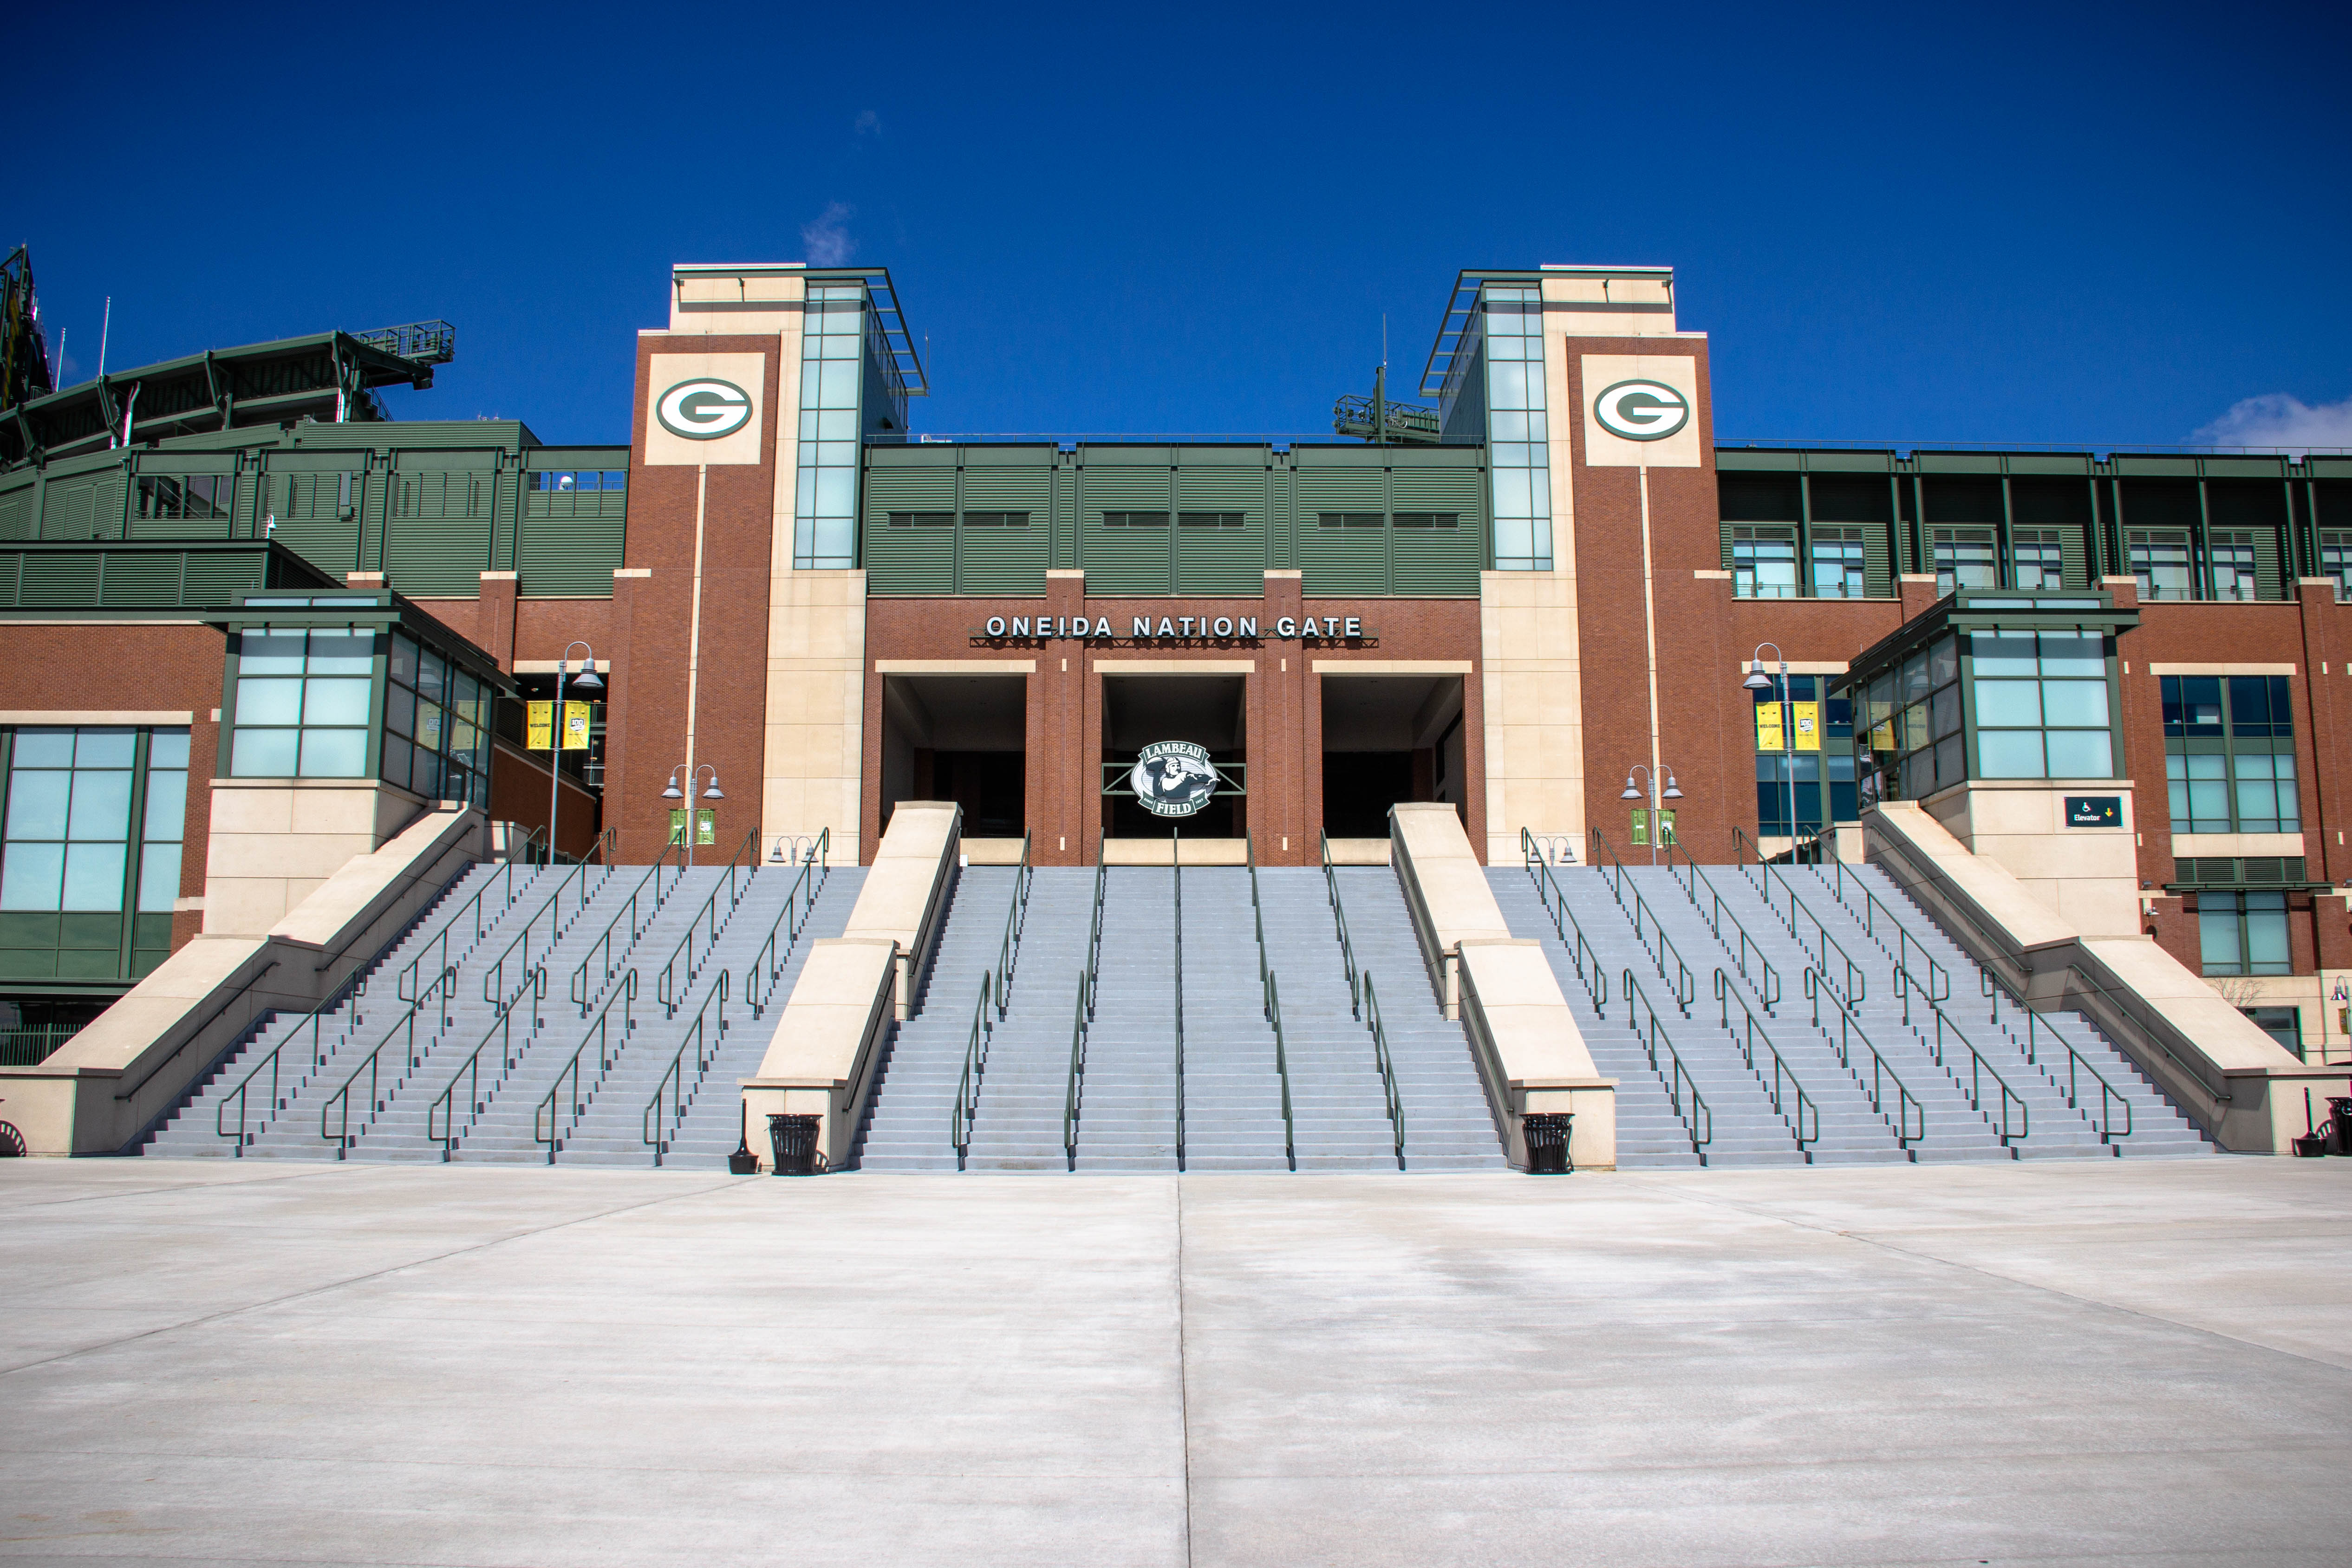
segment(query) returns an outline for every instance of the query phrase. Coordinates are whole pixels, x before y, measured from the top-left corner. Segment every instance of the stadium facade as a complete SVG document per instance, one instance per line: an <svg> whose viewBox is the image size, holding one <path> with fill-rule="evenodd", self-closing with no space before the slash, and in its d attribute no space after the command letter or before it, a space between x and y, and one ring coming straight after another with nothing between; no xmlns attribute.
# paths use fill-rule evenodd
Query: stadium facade
<svg viewBox="0 0 2352 1568"><path fill-rule="evenodd" d="M21 401L0 419L0 610L16 653L0 683L8 837L0 862L0 974L28 1066L197 936L265 934L441 802L462 801L543 844L553 792L557 856L651 864L682 834L709 860L871 862L903 802L954 802L964 862L1073 867L1185 863L1385 863L1395 806L1447 805L1486 865L1646 861L1658 836L1702 863L1870 855L1869 817L1909 802L2077 933L2159 947L2305 1062L2350 1060L2346 658L2352 658L2352 457L1720 445L1705 334L1682 326L1670 268L1553 266L1459 275L1412 405L1349 398L1328 440L961 439L917 430L925 372L890 277L878 269L679 265L666 322L638 333L631 444L554 447L515 421L388 422L371 389L426 384L453 345L444 333L331 335L213 351ZM523 716L592 661L603 683L590 746L551 770ZM1159 815L1134 788L1138 755L1167 742L1198 748L1218 783L1192 815Z"/></svg>

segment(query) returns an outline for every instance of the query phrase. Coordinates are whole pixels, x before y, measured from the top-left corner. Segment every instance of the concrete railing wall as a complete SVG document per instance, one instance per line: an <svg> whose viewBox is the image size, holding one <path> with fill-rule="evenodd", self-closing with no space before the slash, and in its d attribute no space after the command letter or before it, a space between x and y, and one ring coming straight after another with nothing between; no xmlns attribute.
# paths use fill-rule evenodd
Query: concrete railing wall
<svg viewBox="0 0 2352 1568"><path fill-rule="evenodd" d="M944 921L960 855L961 810L952 803L902 801L896 808L841 937L815 940L756 1074L741 1082L744 1140L766 1172L773 1167L767 1117L774 1113L818 1115L820 1168L837 1168L847 1161L875 1084L892 1023L908 1018Z"/></svg>
<svg viewBox="0 0 2352 1568"><path fill-rule="evenodd" d="M1452 805L1399 804L1391 811L1392 859L1434 988L1449 1017L1461 1019L1513 1166L1528 1165L1523 1119L1528 1113L1572 1113L1570 1156L1580 1168L1615 1168L1615 1081L1599 1074L1538 940L1513 937Z"/></svg>
<svg viewBox="0 0 2352 1568"><path fill-rule="evenodd" d="M270 1011L307 1013L415 919L439 891L485 853L488 824L478 810L453 808L428 811L381 848L352 857L262 936L199 936L179 950L53 1055L34 1067L0 1068L0 1119L16 1127L29 1154L48 1155L126 1153L213 1064Z"/></svg>
<svg viewBox="0 0 2352 1568"><path fill-rule="evenodd" d="M1918 804L1887 801L1864 813L1866 858L1888 873L1956 943L2037 1009L2081 1010L2222 1147L2236 1152L2288 1154L2290 1139L2305 1132L2304 1092L2342 1093L2343 1071L2312 1068L2286 1051L2202 979L2147 936L2085 936L2027 892L2006 867L1969 852Z"/></svg>

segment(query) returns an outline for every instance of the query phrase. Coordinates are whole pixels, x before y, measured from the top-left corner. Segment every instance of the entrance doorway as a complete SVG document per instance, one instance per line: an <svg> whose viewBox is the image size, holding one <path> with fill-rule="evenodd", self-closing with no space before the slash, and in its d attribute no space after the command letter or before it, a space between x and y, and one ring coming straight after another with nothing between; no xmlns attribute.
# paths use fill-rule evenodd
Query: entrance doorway
<svg viewBox="0 0 2352 1568"><path fill-rule="evenodd" d="M1025 831L1026 677L1020 675L885 675L880 811L885 830L900 800L952 800L963 807L965 837L1019 839Z"/></svg>
<svg viewBox="0 0 2352 1568"><path fill-rule="evenodd" d="M1225 778L1218 791L1196 815L1181 819L1156 816L1128 794L1104 796L1103 828L1106 838L1167 839L1181 831L1185 839L1244 838L1247 831L1245 801L1239 793L1246 741L1245 676L1213 675L1103 676L1103 763L1131 767L1142 747L1169 740L1201 745Z"/></svg>
<svg viewBox="0 0 2352 1568"><path fill-rule="evenodd" d="M1466 823L1466 776L1461 675L1350 675L1325 673L1321 677L1323 831L1332 839L1389 837L1388 810L1399 802L1444 801L1453 803Z"/></svg>

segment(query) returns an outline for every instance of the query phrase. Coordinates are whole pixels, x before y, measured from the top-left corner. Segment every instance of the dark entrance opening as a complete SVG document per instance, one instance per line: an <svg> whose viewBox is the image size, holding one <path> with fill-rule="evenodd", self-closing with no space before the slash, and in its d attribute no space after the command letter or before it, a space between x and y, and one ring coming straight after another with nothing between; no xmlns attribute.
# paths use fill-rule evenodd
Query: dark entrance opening
<svg viewBox="0 0 2352 1568"><path fill-rule="evenodd" d="M1322 781L1323 831L1331 838L1387 838L1389 808L1400 802L1448 800L1466 818L1467 782L1464 749L1462 676L1347 675L1326 673L1320 679L1323 737Z"/></svg>
<svg viewBox="0 0 2352 1568"><path fill-rule="evenodd" d="M880 814L885 830L900 800L954 800L964 809L963 834L971 838L1020 838L1025 831L1026 680L1021 675L885 675Z"/></svg>
<svg viewBox="0 0 2352 1568"><path fill-rule="evenodd" d="M1118 776L1106 770L1105 780L1125 789L1124 769L1131 768L1142 747L1162 741L1184 741L1202 746L1227 778L1204 809L1189 818L1174 819L1153 815L1129 794L1104 797L1104 833L1110 838L1169 838L1180 830L1185 838L1240 838L1247 833L1245 802L1241 795L1225 793L1241 783L1229 769L1243 761L1245 747L1245 676L1104 676L1102 761L1118 766Z"/></svg>

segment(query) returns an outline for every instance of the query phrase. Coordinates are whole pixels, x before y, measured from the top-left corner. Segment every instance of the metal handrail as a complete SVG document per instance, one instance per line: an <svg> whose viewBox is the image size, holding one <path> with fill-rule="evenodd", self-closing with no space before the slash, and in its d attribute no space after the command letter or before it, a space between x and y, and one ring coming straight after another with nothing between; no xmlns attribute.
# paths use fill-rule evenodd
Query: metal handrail
<svg viewBox="0 0 2352 1568"><path fill-rule="evenodd" d="M2100 1113L2095 1125L2103 1145L2109 1145L2115 1137L2129 1137L2135 1128L2131 1103L2105 1076L2068 1041L2053 1033L2053 1038L2068 1057L2067 1107L2080 1110L2079 1073L2089 1072L2101 1088ZM2010 994L2014 1005L2027 1019L2026 1061L2039 1068L2038 1014L2001 981L1989 967L1979 966L1981 993L1990 999L1989 1021L1998 1029L2000 999L2004 993ZM2121 1105L2125 1123L2121 1132L2115 1131L2113 1106Z"/></svg>
<svg viewBox="0 0 2352 1568"><path fill-rule="evenodd" d="M2000 1117L1997 1134L2005 1148L2014 1140L2030 1137L2030 1106L2011 1090L1996 1068L1987 1061L1959 1027L1948 1019L1945 1009L1929 998L1929 1007L1937 1023L1933 1057L1938 1066L1945 1066L1944 1035L1948 1027L1971 1057L1971 1069L1966 1090L1971 1107L1981 1113L1981 1076L1992 1075L2000 1091ZM1899 993L1921 984L1899 964L1894 968L1895 983ZM2010 1108L2016 1105L2020 1124L2014 1133L2010 1130Z"/></svg>
<svg viewBox="0 0 2352 1568"><path fill-rule="evenodd" d="M985 1070L987 1050L996 1018L992 1016L992 1005L999 985L993 972L984 969L980 977L979 992L950 1118L950 1145L956 1152L959 1170L963 1169L976 1113L978 1088Z"/></svg>
<svg viewBox="0 0 2352 1568"><path fill-rule="evenodd" d="M1093 976L1086 968L1080 968L1075 1006L1069 1067L1063 1124L1063 1136L1068 1170L1075 1171L1076 1139L1082 1107L1081 1091L1085 1069L1084 1049L1093 1013Z"/></svg>
<svg viewBox="0 0 2352 1568"><path fill-rule="evenodd" d="M1171 867L1173 883L1174 936L1173 950L1175 1077L1175 1144L1177 1168L1181 1172L1185 1164L1185 1114L1184 1077L1185 1069L1183 990L1181 830L1171 830Z"/></svg>
<svg viewBox="0 0 2352 1568"><path fill-rule="evenodd" d="M1331 858L1328 834L1320 833L1322 863L1327 887L1327 898L1333 914L1336 936L1340 946L1344 975L1348 985L1352 1017L1363 1017L1359 994L1360 972L1352 950L1352 943L1336 876L1336 866ZM1523 840L1528 830L1522 828Z"/></svg>
<svg viewBox="0 0 2352 1568"><path fill-rule="evenodd" d="M1784 987L1778 970L1704 871L1679 841L1666 847L1664 867L1690 900L1694 908L1706 921L1718 944L1734 956L1741 977L1758 994L1769 1016L1776 1016L1775 1009L1784 995ZM1721 936L1720 926L1726 916L1730 919L1739 940L1736 950ZM1675 871L1673 856L1679 850L1692 874L1688 883ZM1752 949L1761 970L1760 979L1748 974L1748 957ZM1710 904L1701 905L1697 897L1697 886L1704 883L1709 895Z"/></svg>
<svg viewBox="0 0 2352 1568"><path fill-rule="evenodd" d="M1797 916L1801 915L1814 925L1820 941L1808 954L1820 965L1824 981L1841 988L1843 1006L1855 1007L1866 999L1866 973L1827 930L1824 923L1801 900L1776 863L1762 862L1759 895L1768 911L1780 917L1801 949L1805 945ZM1772 901L1771 887L1776 876L1790 904L1790 913L1783 917ZM1829 974L1827 948L1834 948L1844 966L1842 981L1832 980ZM1744 831L1734 825L1735 835Z"/></svg>
<svg viewBox="0 0 2352 1568"><path fill-rule="evenodd" d="M996 1005L998 1020L1003 1019L1025 923L1034 868L1032 863L1032 836L1024 831L1022 854L1017 867L1003 933L1001 937L996 967Z"/></svg>
<svg viewBox="0 0 2352 1568"><path fill-rule="evenodd" d="M615 1062L634 1030L633 1005L638 990L637 972L633 968L625 973L621 984L576 1047L565 1068L560 1070L552 1085L534 1113L534 1141L548 1145L548 1164L555 1164L563 1131L557 1124L556 1099L568 1075L572 1084L571 1125L575 1125L588 1106L581 1087L580 1060L593 1039L599 1048L598 1078L590 1092L600 1085ZM616 1005L624 1011L624 1033L620 1047L610 1044L608 1026L610 1014ZM548 1131L543 1136L539 1130L543 1118Z"/></svg>
<svg viewBox="0 0 2352 1568"><path fill-rule="evenodd" d="M1606 875L1613 897L1622 905L1622 886L1626 869L1609 844L1606 835L1598 827L1589 828L1587 836L1590 849L1599 852L1592 857L1592 869ZM1605 871L1601 862L1604 856L1608 863Z"/></svg>
<svg viewBox="0 0 2352 1568"><path fill-rule="evenodd" d="M502 886L505 896L499 914L509 910L518 900L513 873L517 862L509 860L489 877L465 905L440 927L435 937L400 971L394 992L400 1000L413 1000L415 988L428 967L425 963L427 952L437 943L441 950L439 960L428 968L434 974L453 964L462 964L490 929L493 921L485 917L486 901L495 886ZM474 915L474 930L466 950L451 959L448 953L449 935L469 909Z"/></svg>
<svg viewBox="0 0 2352 1568"><path fill-rule="evenodd" d="M455 1092L461 1077L468 1082L469 1130L486 1108L479 1081L479 1059L494 1033L500 1037L502 1054L500 1071L490 1086L493 1093L520 1061L510 1038L514 1004L524 994L534 994L533 1030L544 1021L537 1017L537 998L543 998L547 988L544 964L532 971L521 991L499 1007L495 1018L464 1063L451 1076L441 1093L427 1106L427 1142L440 1142L445 1164L451 1159L460 1134L455 1119ZM435 1133L436 1114L443 1131ZM527 1036L523 1047L527 1049L531 1036Z"/></svg>
<svg viewBox="0 0 2352 1568"><path fill-rule="evenodd" d="M1405 1168L1405 1117L1382 1019L1370 974L1362 976L1365 1022L1373 1040L1376 1067L1382 1080L1386 1114L1391 1122L1396 1159L1400 1171Z"/></svg>
<svg viewBox="0 0 2352 1568"><path fill-rule="evenodd" d="M728 874L724 883L715 882L711 893L689 918L687 928L660 970L656 985L656 998L664 1006L666 1018L673 1017L688 994L702 967L709 960L719 936L740 901L743 893L735 881L738 864L758 842L758 829L752 829L723 868ZM730 893L729 918L720 919L715 906L722 890ZM709 928L700 960L694 956L693 944L706 923ZM681 954L686 961L684 988L674 988L673 980ZM757 874L760 866L754 858L744 881Z"/></svg>
<svg viewBox="0 0 2352 1568"><path fill-rule="evenodd" d="M1542 857L1541 845L1523 827L1522 850L1528 870L1538 892L1539 902L1553 920L1557 936L1564 945L1570 945L1577 975L1586 985L1596 1009L1605 1015L1609 1003L1609 985L1604 967L1581 929L1553 873L1551 865ZM1575 929L1572 944L1570 937L1569 927ZM1585 960L1590 957L1591 967L1588 972Z"/></svg>
<svg viewBox="0 0 2352 1568"><path fill-rule="evenodd" d="M1730 1034L1727 1015L1729 1002L1737 1000L1742 1008L1745 1030L1733 1037L1741 1045L1746 1064L1762 1079L1755 1061L1755 1044L1759 1038L1772 1060L1772 1078L1769 1092L1774 1112L1789 1122L1799 1150L1809 1154L1808 1145L1820 1138L1818 1108L1753 1015L1727 972L1719 967L1716 969L1713 988L1721 1010L1720 1025ZM1792 1119L1784 1104L1784 1086L1795 1095L1795 1113ZM1811 1134L1806 1133L1806 1112L1812 1112Z"/></svg>
<svg viewBox="0 0 2352 1568"><path fill-rule="evenodd" d="M653 1147L655 1166L658 1167L667 1148L670 1134L682 1124L692 1092L686 1086L683 1065L689 1045L696 1051L696 1091L728 1029L724 1012L730 987L729 973L721 967L693 1020L682 1038L677 1051L649 1101L641 1118L642 1142ZM715 1033L705 1027L714 1002L719 1009ZM660 1112L665 1096L671 1102L667 1126L661 1124Z"/></svg>
<svg viewBox="0 0 2352 1568"><path fill-rule="evenodd" d="M1908 1151L1911 1143L1925 1140L1924 1107L1909 1091L1843 1005L1821 971L1809 967L1804 973L1804 995L1813 1005L1813 1023L1820 1028L1819 1004L1822 994L1828 994L1840 1021L1839 1037L1833 1043L1841 1065L1846 1067L1861 1083L1861 1076L1851 1061L1851 1037L1858 1037L1873 1059L1873 1072L1867 1090L1873 1108L1883 1116L1883 1082L1892 1082L1898 1092L1898 1112L1893 1123L1899 1146ZM1918 1134L1908 1131L1915 1112L1919 1124Z"/></svg>
<svg viewBox="0 0 2352 1568"><path fill-rule="evenodd" d="M1669 1092L1670 1105L1692 1138L1693 1152L1705 1161L1705 1148L1712 1140L1712 1114L1693 1077L1685 1067L1653 1004L1641 990L1633 970L1627 966L1622 970L1629 1029L1643 1040L1649 1062ZM1672 1071L1659 1068L1657 1050L1664 1043ZM1646 1031L1636 1014L1636 1004L1648 1014ZM1687 1092L1692 1109L1686 1117L1683 1109L1683 1097Z"/></svg>
<svg viewBox="0 0 2352 1568"><path fill-rule="evenodd" d="M350 1092L361 1071L365 1071L372 1080L368 1099L373 1108L370 1115L381 1113L384 1104L377 1096L381 1086L380 1056L394 1033L405 1031L404 1048L409 1051L408 1066L413 1069L422 1064L416 1053L414 1036L415 1019L426 1000L437 995L442 998L442 1028L447 1028L452 1020L447 1009L455 988L457 970L454 966L446 967L436 981L381 1038L362 1064L350 1073L335 1093L320 1103L320 1138L336 1144L338 1160L345 1158L352 1140L349 1129ZM329 1134L326 1124L330 1108L341 1103L342 1110L338 1133Z"/></svg>
<svg viewBox="0 0 2352 1568"><path fill-rule="evenodd" d="M1863 900L1860 915L1866 936L1886 952L1885 946L1876 928L1878 917L1883 916L1898 933L1897 947L1888 955L1909 969L1910 948L1916 947L1927 970L1927 979L1921 987L1921 994L1938 1005L1950 998L1949 974L1909 931L1898 915L1874 894L1863 880L1855 876L1853 885ZM1822 878L1829 883L1832 896L1851 911L1854 907L1846 897L1847 878L1843 861L1832 856L1825 863L1836 868L1834 879ZM1913 970L1913 980L1917 983L1916 970Z"/></svg>
<svg viewBox="0 0 2352 1568"><path fill-rule="evenodd" d="M810 918L823 885L829 877L829 825L815 835L765 941L744 973L744 1000L757 1017L763 1016L765 1005L773 998L773 986ZM777 946L779 932L784 938L782 948Z"/></svg>
<svg viewBox="0 0 2352 1568"><path fill-rule="evenodd" d="M1285 1128L1286 1157L1288 1169L1297 1170L1291 1090L1276 976L1270 968L1264 977L1262 997L1265 1016L1272 1026L1275 1040L1276 1066L1281 1084L1281 1104Z"/></svg>
<svg viewBox="0 0 2352 1568"><path fill-rule="evenodd" d="M550 916L550 932L546 943L551 949L562 936L567 924L561 913L561 902L568 889L572 889L576 879L579 903L571 918L577 919L593 895L587 890L585 864L575 864L561 877L546 903L536 910L483 975L483 999L503 1008L530 987L530 974L544 968L544 955L540 965L532 966L530 940L541 915ZM520 946L522 950L519 965L522 977L512 993L507 993L503 983L507 962ZM544 974L540 981L540 999L544 998Z"/></svg>
<svg viewBox="0 0 2352 1568"><path fill-rule="evenodd" d="M1653 957L1662 980L1669 979L1664 967L1667 954L1673 956L1678 973L1672 977L1673 996L1685 1019L1689 1016L1689 1008L1696 996L1696 982L1688 966L1665 931L1655 911L1648 908L1641 890L1637 884L1634 888L1634 904L1631 915L1636 937ZM1645 914L1658 941L1654 946L1643 933L1643 920Z"/></svg>
<svg viewBox="0 0 2352 1568"><path fill-rule="evenodd" d="M619 970L618 965L628 954L683 879L685 846L677 842L667 845L596 939L593 941L571 977L569 993L583 1019L604 994L604 988ZM614 935L625 915L632 929L617 960L613 952ZM588 970L601 954L604 966L603 980L593 991L588 985ZM658 873L673 856L677 857L677 875L665 889ZM640 904L649 882L655 890L651 907L640 915Z"/></svg>

